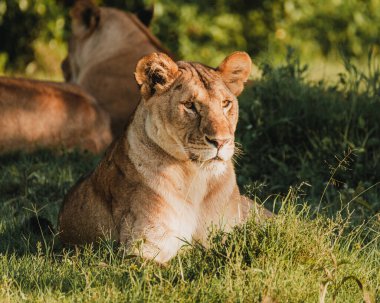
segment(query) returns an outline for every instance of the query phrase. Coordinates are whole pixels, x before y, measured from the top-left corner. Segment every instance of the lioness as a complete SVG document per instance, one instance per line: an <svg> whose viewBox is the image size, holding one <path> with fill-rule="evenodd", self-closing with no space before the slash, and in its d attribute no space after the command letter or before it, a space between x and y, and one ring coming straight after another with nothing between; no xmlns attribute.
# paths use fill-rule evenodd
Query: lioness
<svg viewBox="0 0 380 303"><path fill-rule="evenodd" d="M10 152L20 150L29 152L39 148L78 148L82 150L88 150L94 153L98 153L108 147L112 139L109 116L97 105L92 97L75 85L23 79L17 78L0 77L0 153Z"/></svg>
<svg viewBox="0 0 380 303"><path fill-rule="evenodd" d="M174 257L185 240L190 241L194 239L206 245L208 228L214 224L227 231L237 224L245 220L252 202L240 195L231 158L234 153L234 134L238 118L238 106L237 97L241 92L251 70L251 59L245 52L235 52L229 56L215 69L196 63L180 61L176 63L163 53L154 53L143 58L138 62L135 74L142 98L133 118L123 135L111 145L104 158L93 172L76 184L65 198L59 214L60 239L65 243L80 244L92 242L105 235L110 235L114 239L129 246L137 240L144 240L140 252L143 257L163 263Z"/></svg>
<svg viewBox="0 0 380 303"><path fill-rule="evenodd" d="M113 135L122 134L124 125L136 108L140 97L133 73L138 60L143 56L156 51L167 52L160 43L139 20L135 15L111 8L103 7L98 7L89 0L78 0L70 12L72 23L72 35L69 41L69 51L68 56L61 65L67 82L74 82L86 89L111 116L111 124Z"/></svg>

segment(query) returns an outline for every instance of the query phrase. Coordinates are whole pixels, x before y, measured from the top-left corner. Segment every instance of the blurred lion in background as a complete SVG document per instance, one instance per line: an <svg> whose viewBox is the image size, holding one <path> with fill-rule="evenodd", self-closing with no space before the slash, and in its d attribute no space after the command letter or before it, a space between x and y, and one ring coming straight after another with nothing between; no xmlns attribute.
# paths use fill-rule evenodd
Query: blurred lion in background
<svg viewBox="0 0 380 303"><path fill-rule="evenodd" d="M151 33L147 27L133 14L124 12L120 10L106 7L99 7L89 0L77 0L70 12L72 22L71 27L72 33L69 43L69 54L62 64L62 68L66 81L75 83L81 86L96 99L98 103L111 117L111 126L114 136L122 133L125 125L135 110L140 98L139 89L134 78L134 70L139 59L145 55L155 52L169 53Z"/></svg>
<svg viewBox="0 0 380 303"><path fill-rule="evenodd" d="M41 148L56 149L60 148L86 150L97 154L108 147L114 135L121 134L124 126L134 111L139 101L139 93L133 73L138 60L144 55L158 50L167 52L139 19L135 15L110 8L99 8L90 0L77 0L71 10L72 26L72 34L69 44L69 54L62 64L62 68L66 81L75 84L30 80L6 77L0 77L0 154L19 150L30 152ZM144 13L145 23L149 23L149 14Z"/></svg>
<svg viewBox="0 0 380 303"><path fill-rule="evenodd" d="M112 135L110 129L110 122L108 114L99 107L93 97L88 94L76 85L70 84L5 77L0 77L0 154L16 151L30 152L41 148L58 149L62 148L86 150L96 154L102 151L112 142Z"/></svg>

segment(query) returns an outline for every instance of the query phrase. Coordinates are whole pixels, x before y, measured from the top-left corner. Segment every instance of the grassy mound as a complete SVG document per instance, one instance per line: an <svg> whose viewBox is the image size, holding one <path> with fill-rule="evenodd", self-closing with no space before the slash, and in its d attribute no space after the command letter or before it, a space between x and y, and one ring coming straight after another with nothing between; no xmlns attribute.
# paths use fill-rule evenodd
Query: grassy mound
<svg viewBox="0 0 380 303"><path fill-rule="evenodd" d="M373 68L370 62L370 76L362 74L350 63L346 62L346 73L340 75L340 82L333 85L321 82L317 83L307 83L305 79L307 67L301 65L296 59L289 57L286 64L276 69L264 65L264 76L240 98L240 118L238 127L238 138L245 153L238 163L238 179L241 185L250 184L252 188L260 189L262 194L286 193L288 187L307 182L310 186L306 191L309 203L315 207L321 206L331 214L348 204L356 209L361 220L380 211L380 118L380 71Z"/></svg>
<svg viewBox="0 0 380 303"><path fill-rule="evenodd" d="M377 72L366 78L348 64L349 73L341 76L341 82L334 86L321 83L309 84L303 80L304 69L295 61L290 60L285 66L275 69L266 67L264 77L254 85L240 98L241 109L238 138L245 153L238 161L238 181L253 198L276 210L278 217L260 225L252 218L244 225L227 235L214 230L210 235L210 247L206 249L196 244L186 244L186 249L165 268L130 256L121 247L106 241L99 246L70 250L62 248L48 227L43 226L43 237L30 232L41 229L37 221L30 220L36 213L55 224L62 197L77 179L96 165L99 158L87 154L67 153L56 155L44 151L31 155L17 154L0 157L0 302L35 301L63 302L82 301L116 302L135 301L170 302L230 302L234 301L257 302L337 302L380 302L380 219L379 215L380 147L380 92Z"/></svg>

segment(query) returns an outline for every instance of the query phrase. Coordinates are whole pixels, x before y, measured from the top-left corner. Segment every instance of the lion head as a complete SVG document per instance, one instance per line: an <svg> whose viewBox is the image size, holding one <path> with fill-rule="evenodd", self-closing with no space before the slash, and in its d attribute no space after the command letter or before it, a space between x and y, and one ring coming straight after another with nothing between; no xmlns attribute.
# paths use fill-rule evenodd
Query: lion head
<svg viewBox="0 0 380 303"><path fill-rule="evenodd" d="M237 97L242 91L251 70L251 60L247 53L241 52L235 52L226 58L216 69L197 63L180 61L176 63L166 55L162 53L154 53L143 58L137 64L135 76L142 95L142 105L146 110L145 129L148 137L166 152L179 160L186 161L191 161L200 166L211 168L222 167L233 157L235 146L234 135L238 119L238 104Z"/></svg>

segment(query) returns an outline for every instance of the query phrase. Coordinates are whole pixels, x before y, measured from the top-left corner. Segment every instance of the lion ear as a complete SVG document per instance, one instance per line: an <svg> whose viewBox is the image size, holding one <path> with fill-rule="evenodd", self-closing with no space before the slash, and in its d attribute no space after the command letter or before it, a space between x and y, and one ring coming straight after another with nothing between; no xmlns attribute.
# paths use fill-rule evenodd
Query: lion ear
<svg viewBox="0 0 380 303"><path fill-rule="evenodd" d="M147 8L142 8L138 9L135 13L140 21L147 27L149 27L153 18L154 14L154 7L153 5Z"/></svg>
<svg viewBox="0 0 380 303"><path fill-rule="evenodd" d="M235 52L230 55L226 57L217 69L221 76L223 80L232 93L236 96L240 95L244 88L244 84L247 80L251 72L251 67L252 63L251 59L247 53L243 52Z"/></svg>
<svg viewBox="0 0 380 303"><path fill-rule="evenodd" d="M100 8L94 4L93 0L76 0L74 7L70 11L70 15L72 19L72 31L75 36L82 36L91 32L98 26L100 19Z"/></svg>
<svg viewBox="0 0 380 303"><path fill-rule="evenodd" d="M178 74L178 67L176 63L167 55L163 53L153 53L146 56L139 60L137 64L135 75L135 79L140 87L142 96L145 100L150 98L153 94L162 92L168 88L173 82L176 78Z"/></svg>

